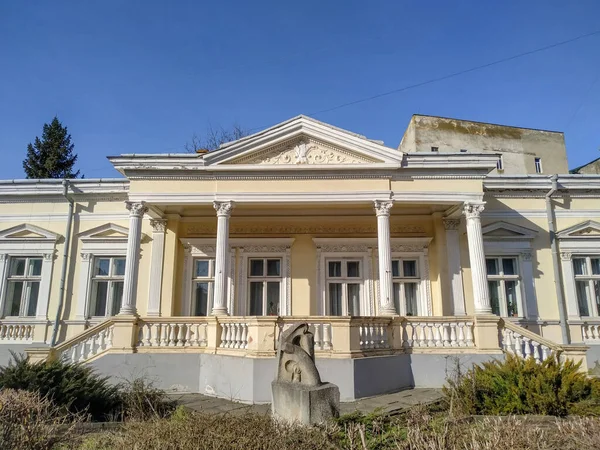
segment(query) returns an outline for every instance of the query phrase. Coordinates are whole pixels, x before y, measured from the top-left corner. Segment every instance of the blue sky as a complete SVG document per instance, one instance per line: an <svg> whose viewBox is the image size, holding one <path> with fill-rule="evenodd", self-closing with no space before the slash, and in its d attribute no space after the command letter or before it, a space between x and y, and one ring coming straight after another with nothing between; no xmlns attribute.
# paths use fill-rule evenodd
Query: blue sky
<svg viewBox="0 0 600 450"><path fill-rule="evenodd" d="M0 179L24 178L22 163L28 143L41 133L42 125L56 114L71 132L79 158L78 166L88 178L118 176L105 156L133 152L179 152L194 133L201 133L210 125L227 127L235 122L248 129L261 129L299 114L309 114L352 101L486 63L600 29L600 1L427 1L262 1L106 1L98 2L36 1L0 3L0 150L4 164L0 165ZM397 147L412 113L430 114L565 132L570 168L600 156L600 34L573 43L454 78L321 114L317 118Z"/></svg>

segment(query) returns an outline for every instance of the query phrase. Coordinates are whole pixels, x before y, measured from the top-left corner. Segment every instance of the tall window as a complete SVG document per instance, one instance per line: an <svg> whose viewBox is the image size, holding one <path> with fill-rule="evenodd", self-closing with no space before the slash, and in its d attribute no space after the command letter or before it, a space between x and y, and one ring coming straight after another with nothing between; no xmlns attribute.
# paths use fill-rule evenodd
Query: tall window
<svg viewBox="0 0 600 450"><path fill-rule="evenodd" d="M394 302L397 314L404 316L415 316L419 315L418 304L418 288L420 280L417 267L417 260L413 259L393 259L392 264L393 290Z"/></svg>
<svg viewBox="0 0 600 450"><path fill-rule="evenodd" d="M362 275L361 262L357 260L338 259L340 260L329 260L327 263L327 291L329 310L329 314L333 316L341 316L343 315L356 316L360 315L360 310L362 283Z"/></svg>
<svg viewBox="0 0 600 450"><path fill-rule="evenodd" d="M573 258L573 265L579 311L580 316L590 316L596 314L600 311L600 256L584 257Z"/></svg>
<svg viewBox="0 0 600 450"><path fill-rule="evenodd" d="M268 315L275 316L279 315L282 280L281 279L281 259L275 258L249 258L249 265L249 315L254 316Z"/></svg>
<svg viewBox="0 0 600 450"><path fill-rule="evenodd" d="M192 282L193 286L192 292L193 292L192 306L191 313L195 316L206 316L210 314L213 305L214 285L214 259L196 259L194 262L194 269Z"/></svg>
<svg viewBox="0 0 600 450"><path fill-rule="evenodd" d="M537 173L542 173L542 163L541 158L537 157L535 157L534 161L536 174Z"/></svg>
<svg viewBox="0 0 600 450"><path fill-rule="evenodd" d="M6 304L4 314L6 316L35 316L36 312L41 278L42 262L42 258L26 257L14 257L10 259L9 270L7 280L7 289Z"/></svg>
<svg viewBox="0 0 600 450"><path fill-rule="evenodd" d="M486 258L486 263L489 291L492 310L493 313L504 317L517 317L521 315L520 306L520 278L518 268L517 257L494 257L492 258Z"/></svg>
<svg viewBox="0 0 600 450"><path fill-rule="evenodd" d="M110 316L117 315L120 310L122 300L124 284L125 262L125 257L103 257L94 257L92 277L91 304L90 312L92 316Z"/></svg>

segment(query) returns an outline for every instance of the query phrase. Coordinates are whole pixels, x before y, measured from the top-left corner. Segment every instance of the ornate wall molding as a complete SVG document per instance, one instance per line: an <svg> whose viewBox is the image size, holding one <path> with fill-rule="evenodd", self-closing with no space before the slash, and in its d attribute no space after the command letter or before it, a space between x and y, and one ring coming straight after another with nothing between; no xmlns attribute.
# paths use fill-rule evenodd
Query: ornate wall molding
<svg viewBox="0 0 600 450"><path fill-rule="evenodd" d="M239 158L233 161L232 164L282 165L298 164L317 165L340 164L356 164L374 162L380 162L329 144L309 138L303 137L303 138L291 140L265 150L258 154L254 153L246 157Z"/></svg>
<svg viewBox="0 0 600 450"><path fill-rule="evenodd" d="M160 233L164 233L166 229L167 220L163 219L150 219L150 224L153 230L153 232Z"/></svg>
<svg viewBox="0 0 600 450"><path fill-rule="evenodd" d="M370 225L352 225L348 226L338 225L273 225L269 224L257 225L252 225L230 224L230 234L284 234L288 235L293 234L377 234L377 228L376 224ZM216 235L216 224L203 224L201 225L191 225L186 228L186 232L188 236L201 235ZM424 227L412 225L392 225L390 230L392 234L417 233L425 233Z"/></svg>

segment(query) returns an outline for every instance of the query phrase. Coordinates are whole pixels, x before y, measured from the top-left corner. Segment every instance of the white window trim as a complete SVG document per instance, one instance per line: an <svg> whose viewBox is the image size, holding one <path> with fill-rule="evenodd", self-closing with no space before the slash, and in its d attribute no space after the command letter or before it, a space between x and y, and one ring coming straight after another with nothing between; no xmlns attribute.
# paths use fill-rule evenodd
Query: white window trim
<svg viewBox="0 0 600 450"><path fill-rule="evenodd" d="M91 316L91 300L92 282L93 260L97 257L125 257L127 251L128 229L121 226L110 223L83 232L78 235L81 244L80 248L79 273L78 299L77 303L76 320L81 321L89 321L96 323L105 319L104 317ZM108 231L119 233L110 237L103 235Z"/></svg>
<svg viewBox="0 0 600 450"><path fill-rule="evenodd" d="M215 271L215 257L196 255L192 257L192 266L190 274L190 285L189 314L190 316L194 315L195 294L194 285L197 283L207 283L209 286L207 304L207 316L210 316L214 303L214 293ZM195 277L195 266L197 261L203 261L201 260L209 262L209 271L207 277Z"/></svg>
<svg viewBox="0 0 600 450"><path fill-rule="evenodd" d="M1 231L0 235L0 313L3 317L6 299L7 283L6 284L10 257L20 257L27 256L43 258L39 293L35 317L22 317L23 320L48 320L48 309L50 294L52 275L56 249L56 243L61 236L57 234L36 226L28 224L23 224ZM24 231L28 231L39 235L39 237L21 237L17 235Z"/></svg>
<svg viewBox="0 0 600 450"><path fill-rule="evenodd" d="M501 251L497 249L495 253L486 251L485 256L486 259L495 259L498 264L498 271L503 273L502 263L501 259L515 259L517 266L516 275L506 275L502 274L493 275L487 274L487 281L498 281L500 284L500 297L499 301L500 317L507 319L523 319L527 318L527 312L524 299L525 291L523 284L524 280L522 275L523 269L523 264L528 257L531 262L531 256L528 256L524 253L512 253L508 251L504 253L498 254ZM519 287L517 297L517 308L519 313L517 317L508 315L508 311L505 288L505 281L517 281Z"/></svg>
<svg viewBox="0 0 600 450"><path fill-rule="evenodd" d="M533 256L535 252L533 246L533 241L537 235L536 231L503 221L499 221L487 225L482 228L485 257L516 257L519 270L520 282L519 281L520 291L518 308L521 314L518 318L508 317L507 319L518 321L523 320L539 320L533 264ZM491 233L506 230L506 235Z"/></svg>
<svg viewBox="0 0 600 450"><path fill-rule="evenodd" d="M374 315L374 285L373 262L373 255L377 245L377 238L312 238L317 248L317 275L318 315L325 316L329 309L327 298L326 279L327 281L327 268L326 261L332 259L353 259L361 261L363 274L362 278L361 303L360 305L361 315L366 316Z"/></svg>
<svg viewBox="0 0 600 450"><path fill-rule="evenodd" d="M410 252L392 251L391 257L392 261L397 260L417 260L417 278L396 278L392 277L392 284L399 283L412 283L418 285L417 289L418 301L417 307L419 314L416 316L431 316L432 314L431 308L430 285L428 265L429 265L428 260L426 257L427 252L425 250L421 252ZM392 245L392 249L396 246ZM397 313L401 314L401 310ZM425 276L427 273L427 279Z"/></svg>
<svg viewBox="0 0 600 450"><path fill-rule="evenodd" d="M295 238L273 238L237 239L230 239L230 246L238 250L238 260L239 268L238 272L237 295L235 303L235 309L230 309L238 315L243 316L247 315L249 310L249 293L248 286L249 282L248 271L249 259L256 258L281 258L281 269L280 316L290 316L292 312L291 305L291 248Z"/></svg>
<svg viewBox="0 0 600 450"><path fill-rule="evenodd" d="M91 268L89 284L90 283L89 291L88 306L89 315L88 319L95 322L101 321L109 317L113 307L113 298L112 300L114 285L115 282L124 282L124 275L118 276L113 275L112 272L114 268L114 259L125 259L125 255L101 255L97 254L91 255ZM97 316L91 315L91 307L93 300L93 294L94 290L93 287L94 281L104 281L108 282L109 290L108 288L105 309L105 314ZM94 275L93 270L97 259L109 259L109 268L110 274L106 276L102 276Z"/></svg>
<svg viewBox="0 0 600 450"><path fill-rule="evenodd" d="M566 299L568 320L580 323L591 321L597 321L600 317L584 316L580 316L577 298L573 264L572 259L575 257L581 257L585 256L600 257L600 223L592 220L588 220L575 225L557 233L558 238L565 295Z"/></svg>
<svg viewBox="0 0 600 450"><path fill-rule="evenodd" d="M216 238L204 238L188 239L182 238L180 241L184 248L184 259L183 284L181 303L181 316L191 316L192 312L193 298L193 285L194 281L193 277L194 265L194 261L198 259L208 259L213 260L213 265L215 260L216 250ZM228 311L231 311L231 302L228 297ZM231 277L229 277L228 284L231 285ZM232 293L230 288L227 295ZM209 316L212 311L208 311Z"/></svg>
<svg viewBox="0 0 600 450"><path fill-rule="evenodd" d="M333 283L342 285L342 297L341 302L342 310L346 313L341 316L348 316L348 304L349 300L348 293L348 284L359 284L360 290L360 294L361 304L365 294L365 269L363 257L350 257L337 255L333 257L330 256L325 258L325 270L324 275L325 281L324 285L326 302L324 306L324 310L328 316L332 316L331 311L331 299L329 298L329 284ZM329 262L341 262L341 277L331 277L329 274ZM359 277L349 277L347 274L347 262L359 262ZM359 309L363 310L363 305L359 304Z"/></svg>
<svg viewBox="0 0 600 450"><path fill-rule="evenodd" d="M250 290L249 288L251 283L260 283L263 285L261 305L261 309L263 312L262 316L266 316L267 306L267 297L268 293L267 288L267 283L272 282L279 282L279 309L281 312L281 305L284 301L284 284L285 278L283 275L283 265L284 257L270 255L268 256L248 256L245 263L249 265L251 260L258 260L263 261L263 275L251 275L247 272L246 290L248 297L245 299L246 303L245 307L248 312L250 311ZM264 273L267 271L267 260L280 260L279 275L275 276L269 276Z"/></svg>

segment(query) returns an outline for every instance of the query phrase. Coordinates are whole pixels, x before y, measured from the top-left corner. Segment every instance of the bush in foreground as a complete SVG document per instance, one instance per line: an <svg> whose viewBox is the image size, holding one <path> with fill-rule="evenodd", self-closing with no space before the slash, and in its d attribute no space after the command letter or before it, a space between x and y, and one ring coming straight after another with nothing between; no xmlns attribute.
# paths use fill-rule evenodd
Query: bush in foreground
<svg viewBox="0 0 600 450"><path fill-rule="evenodd" d="M3 389L0 393L0 448L8 450L13 449L41 450L50 449L58 444L67 445L73 443L74 439L73 429L81 421L81 417L66 413L64 408L60 408L54 405L50 400L32 392Z"/></svg>
<svg viewBox="0 0 600 450"><path fill-rule="evenodd" d="M122 411L122 416L125 420L142 421L164 418L168 417L175 409L177 403L169 399L165 391L154 387L152 383L142 378L138 378L131 381L127 381L119 387L120 391L120 399Z"/></svg>
<svg viewBox="0 0 600 450"><path fill-rule="evenodd" d="M10 389L23 390L39 394L50 400L57 406L66 408L72 413L77 414L86 412L94 420L103 420L111 416L118 407L120 403L118 388L109 384L107 378L99 377L89 366L67 363L58 360L50 362L40 362L32 363L25 357L19 356L13 353L13 360L9 362L8 366L0 367L0 389Z"/></svg>
<svg viewBox="0 0 600 450"><path fill-rule="evenodd" d="M465 414L505 415L518 414L552 415L562 417L569 414L582 413L593 415L600 413L600 381L590 378L579 370L580 366L569 359L562 363L557 357L550 357L539 364L532 358L523 359L508 353L504 361L496 360L484 363L480 366L476 365L464 374L458 373L454 378L449 379L444 391L449 404Z"/></svg>

